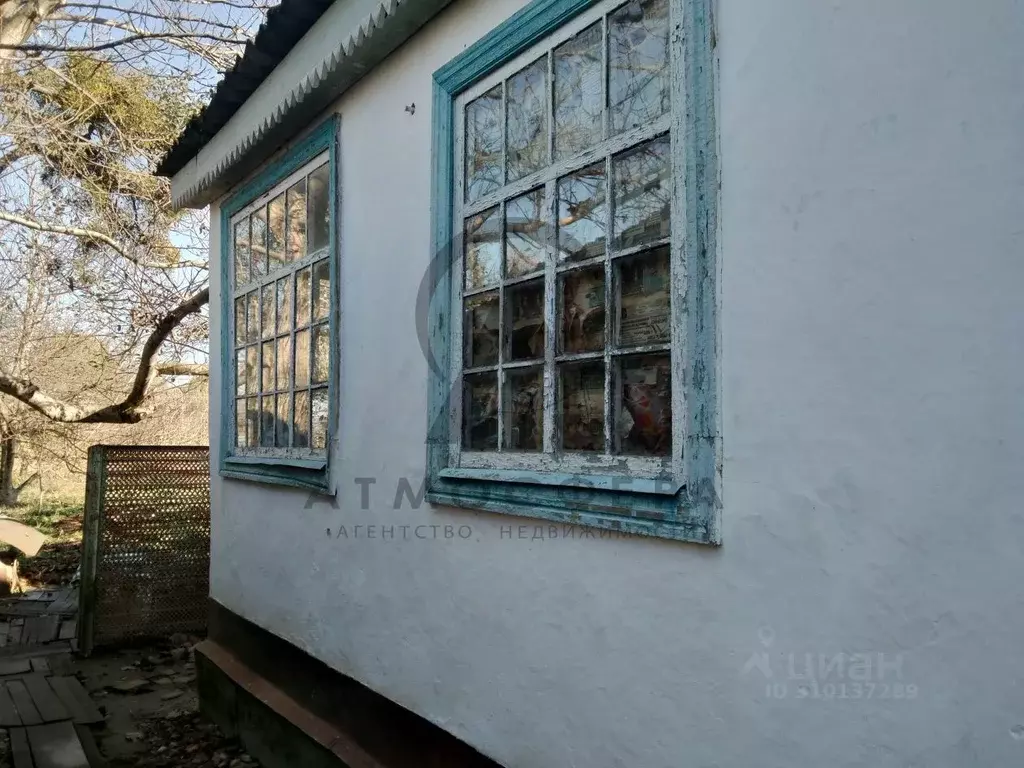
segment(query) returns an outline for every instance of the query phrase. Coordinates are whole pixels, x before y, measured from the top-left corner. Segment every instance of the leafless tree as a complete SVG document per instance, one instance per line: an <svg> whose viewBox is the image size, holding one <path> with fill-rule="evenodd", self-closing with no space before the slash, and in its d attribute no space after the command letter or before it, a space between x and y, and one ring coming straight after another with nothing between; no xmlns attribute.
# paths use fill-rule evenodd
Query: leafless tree
<svg viewBox="0 0 1024 768"><path fill-rule="evenodd" d="M199 375L205 371L208 299L206 250L208 230L205 214L173 211L167 181L153 176L155 166L263 18L266 0L112 0L73 2L61 0L0 0L0 395L0 464L0 505L16 497L12 474L16 440L26 435L26 414L60 432L63 424L95 423L128 424L139 422L150 410L147 396L155 376ZM80 363L83 349L93 368Z"/></svg>

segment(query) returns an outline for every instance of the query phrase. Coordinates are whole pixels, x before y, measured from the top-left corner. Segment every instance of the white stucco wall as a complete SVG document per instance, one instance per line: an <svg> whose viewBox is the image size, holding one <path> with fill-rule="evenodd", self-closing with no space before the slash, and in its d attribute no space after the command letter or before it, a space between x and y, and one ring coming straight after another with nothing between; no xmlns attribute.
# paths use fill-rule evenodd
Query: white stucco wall
<svg viewBox="0 0 1024 768"><path fill-rule="evenodd" d="M511 766L604 767L1011 766L1024 764L1024 509L1024 258L1024 6L1015 1L721 0L718 22L722 172L724 508L721 550L649 540L509 540L500 527L531 522L438 508L392 509L399 477L419 483L423 471L427 374L414 312L429 254L430 73L523 4L521 0L461 0L342 99L342 332L338 510L322 502L306 510L306 494L213 478L213 595L216 599ZM821 700L798 693L806 655L884 654L860 700ZM354 535L354 525L472 525L471 540L372 540ZM375 477L369 510L363 511L357 477ZM855 674L832 672L826 681L854 692ZM913 700L895 700L896 684L917 686ZM748 667L764 651L772 678ZM769 681L787 686L782 699L766 695Z"/></svg>

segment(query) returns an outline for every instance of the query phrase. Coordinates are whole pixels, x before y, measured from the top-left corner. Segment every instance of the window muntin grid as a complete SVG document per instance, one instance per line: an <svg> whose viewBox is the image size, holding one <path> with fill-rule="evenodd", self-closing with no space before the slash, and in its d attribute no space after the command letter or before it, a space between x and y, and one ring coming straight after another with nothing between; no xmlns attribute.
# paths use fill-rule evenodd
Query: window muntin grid
<svg viewBox="0 0 1024 768"><path fill-rule="evenodd" d="M232 217L230 230L233 360L230 371L233 393L233 455L246 456L325 457L329 432L330 330L330 165L325 152Z"/></svg>
<svg viewBox="0 0 1024 768"><path fill-rule="evenodd" d="M681 355L673 340L683 332L672 321L678 245L672 241L673 182L669 0L604 2L456 99L456 155L455 228L463 237L453 256L453 341L461 354L453 355L452 435L458 467L574 470L601 473L625 470L630 474L665 476L682 448L681 413L671 414L681 397Z"/></svg>

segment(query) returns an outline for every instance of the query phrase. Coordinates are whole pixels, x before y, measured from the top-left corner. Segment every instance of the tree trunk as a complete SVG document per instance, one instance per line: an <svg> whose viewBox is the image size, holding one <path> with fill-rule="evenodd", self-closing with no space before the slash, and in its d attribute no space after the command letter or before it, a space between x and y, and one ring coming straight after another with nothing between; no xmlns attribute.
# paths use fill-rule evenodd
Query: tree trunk
<svg viewBox="0 0 1024 768"><path fill-rule="evenodd" d="M0 44L7 48L23 44L34 31L40 22L52 14L63 4L61 0L0 0Z"/></svg>
<svg viewBox="0 0 1024 768"><path fill-rule="evenodd" d="M8 429L6 425L0 422L0 506L15 506L20 492L14 485L14 462L16 445L14 437Z"/></svg>

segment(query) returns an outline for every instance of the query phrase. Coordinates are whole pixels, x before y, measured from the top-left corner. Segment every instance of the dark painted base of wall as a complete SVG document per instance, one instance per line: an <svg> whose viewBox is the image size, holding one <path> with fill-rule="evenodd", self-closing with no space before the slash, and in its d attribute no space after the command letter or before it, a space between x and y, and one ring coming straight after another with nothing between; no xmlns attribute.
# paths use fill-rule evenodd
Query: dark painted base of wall
<svg viewBox="0 0 1024 768"><path fill-rule="evenodd" d="M195 649L201 709L229 735L240 738L248 751L267 768L453 768L500 768L497 764L438 727L331 668L278 637L211 601L209 639Z"/></svg>

